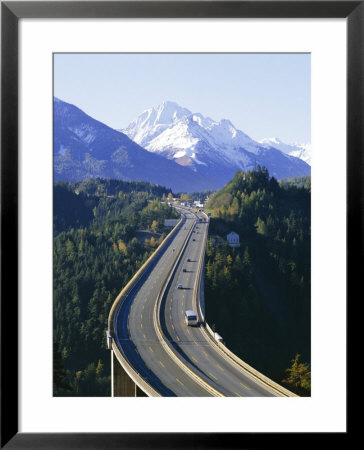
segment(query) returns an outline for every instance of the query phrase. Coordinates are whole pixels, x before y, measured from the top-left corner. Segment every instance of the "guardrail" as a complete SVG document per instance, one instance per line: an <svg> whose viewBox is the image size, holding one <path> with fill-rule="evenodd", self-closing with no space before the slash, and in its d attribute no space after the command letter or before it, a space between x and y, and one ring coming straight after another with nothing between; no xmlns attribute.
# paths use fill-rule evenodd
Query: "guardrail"
<svg viewBox="0 0 364 450"><path fill-rule="evenodd" d="M159 255L167 244L177 232L178 228L183 221L183 216L181 218L174 228L168 234L159 246L142 266L138 270L131 279L120 292L116 298L110 310L108 321L107 339L109 348L113 350L119 362L130 377L147 395L151 396L160 397L161 395L146 382L143 378L129 363L120 350L114 339L115 335L114 331L116 315L125 299L129 296L132 290L151 264Z"/></svg>
<svg viewBox="0 0 364 450"><path fill-rule="evenodd" d="M168 234L163 241L148 259L138 270L125 286L120 292L116 298L110 310L108 321L108 330L111 337L114 337L114 320L117 309L121 306L121 302L129 295L130 291L135 285L140 278L145 272L150 265L162 251L171 237L175 235L177 230L179 226L182 222L184 218L181 218L174 228Z"/></svg>
<svg viewBox="0 0 364 450"><path fill-rule="evenodd" d="M241 369L268 387L281 396L292 397L298 397L298 396L267 377L243 361L226 347L223 343L216 340L215 338L215 334L207 323L201 308L200 299L200 290L199 288L203 271L204 263L204 257L208 233L206 232L204 238L204 242L202 247L204 252L200 259L198 269L198 273L196 278L193 299L194 304L196 307L199 318L202 325L201 330L221 352Z"/></svg>
<svg viewBox="0 0 364 450"><path fill-rule="evenodd" d="M120 364L121 364L125 371L129 376L139 387L141 389L149 396L154 397L162 397L162 395L158 392L148 383L144 379L141 374L140 374L131 366L123 355L120 351L116 343L113 341L112 345L112 349L114 352Z"/></svg>

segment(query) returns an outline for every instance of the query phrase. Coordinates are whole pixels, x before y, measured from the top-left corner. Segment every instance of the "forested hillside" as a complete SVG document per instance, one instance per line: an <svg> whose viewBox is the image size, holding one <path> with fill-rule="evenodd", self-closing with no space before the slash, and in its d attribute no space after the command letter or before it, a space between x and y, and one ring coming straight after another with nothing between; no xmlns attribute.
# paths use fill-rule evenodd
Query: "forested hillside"
<svg viewBox="0 0 364 450"><path fill-rule="evenodd" d="M266 169L258 167L255 171L238 172L224 188L213 195L207 204L207 210L211 213L210 236L207 249L205 287L207 321L214 324L217 330L223 337L228 347L252 366L301 395L309 395L310 391L310 239L310 180L298 183L304 187L297 187L298 179L279 185L275 179L270 177ZM233 249L226 244L226 236L231 230L239 234L241 245L239 249Z"/></svg>
<svg viewBox="0 0 364 450"><path fill-rule="evenodd" d="M164 238L167 232L163 224L165 218L179 217L177 213L165 203L160 203L170 194L166 189L146 183L128 182L113 180L92 179L77 183L55 183L54 188L54 318L54 396L110 396L110 353L106 348L105 332L110 308L118 293ZM138 235L137 230L143 230Z"/></svg>

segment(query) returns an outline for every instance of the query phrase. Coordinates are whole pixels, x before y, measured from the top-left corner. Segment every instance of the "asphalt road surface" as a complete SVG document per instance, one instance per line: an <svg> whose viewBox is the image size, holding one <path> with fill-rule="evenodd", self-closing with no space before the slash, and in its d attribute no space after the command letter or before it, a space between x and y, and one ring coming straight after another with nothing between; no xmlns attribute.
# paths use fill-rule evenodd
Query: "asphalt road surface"
<svg viewBox="0 0 364 450"><path fill-rule="evenodd" d="M131 365L151 386L163 396L190 396L194 397L215 395L228 396L276 396L276 393L247 373L216 347L203 331L202 327L186 326L184 319L184 312L189 309L196 310L193 300L193 291L196 281L198 263L204 254L204 238L208 230L208 223L196 223L196 213L183 208L178 208L184 217L177 234L173 237L162 253L143 276L122 305L115 317L115 340L120 350ZM179 258L162 300L160 311L160 322L163 336L169 346L169 352L160 341L153 317L156 302L162 286ZM183 285L182 289L177 288L178 283Z"/></svg>

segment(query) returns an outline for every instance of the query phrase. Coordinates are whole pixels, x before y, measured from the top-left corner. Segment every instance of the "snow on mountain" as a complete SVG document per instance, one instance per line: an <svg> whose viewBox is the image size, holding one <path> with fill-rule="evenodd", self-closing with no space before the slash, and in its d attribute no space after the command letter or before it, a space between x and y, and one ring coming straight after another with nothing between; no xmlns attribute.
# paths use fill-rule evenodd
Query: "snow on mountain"
<svg viewBox="0 0 364 450"><path fill-rule="evenodd" d="M173 102L167 101L155 108L152 108L145 111L136 119L130 123L126 130L121 130L130 137L133 141L146 148L151 140L156 136L161 134L172 124L184 117L192 114L188 109L180 107L180 106Z"/></svg>
<svg viewBox="0 0 364 450"><path fill-rule="evenodd" d="M174 102L167 101L156 107L148 109L129 124L127 128L120 130L135 142L150 152L159 154L199 173L211 176L218 180L227 181L229 176L235 174L236 170L245 170L252 169L256 164L265 165L273 176L280 178L287 176L297 176L310 173L310 167L302 161L292 155L282 151L272 144L256 142L226 119L217 121L198 113L193 113L189 110L180 106Z"/></svg>
<svg viewBox="0 0 364 450"><path fill-rule="evenodd" d="M204 163L204 151L208 151L201 143L207 144L210 159L221 160L228 164L235 163L239 161L244 162L246 160L238 149L243 148L255 154L259 151L259 145L248 136L236 128L229 120L223 119L218 122L199 113L194 114L187 109L181 107L175 103L167 101L157 107L146 110L125 129L120 130L137 143L153 153L159 153L182 164L179 158L188 158L191 165Z"/></svg>
<svg viewBox="0 0 364 450"><path fill-rule="evenodd" d="M94 119L75 106L54 97L53 134L54 180L77 181L92 177L113 178L127 180L142 180L169 187L176 191L195 191L220 187L215 181L207 176L202 176L159 155L147 151L124 134L117 131Z"/></svg>
<svg viewBox="0 0 364 450"><path fill-rule="evenodd" d="M311 144L299 144L297 143L287 144L283 142L278 138L266 138L259 141L260 144L267 147L273 147L287 154L298 158L304 161L311 166Z"/></svg>

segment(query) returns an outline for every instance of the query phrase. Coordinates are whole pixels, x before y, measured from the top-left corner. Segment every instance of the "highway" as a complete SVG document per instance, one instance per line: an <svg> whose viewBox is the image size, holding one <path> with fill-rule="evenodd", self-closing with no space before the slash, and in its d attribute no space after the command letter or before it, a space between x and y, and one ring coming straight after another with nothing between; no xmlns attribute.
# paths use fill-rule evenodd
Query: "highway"
<svg viewBox="0 0 364 450"><path fill-rule="evenodd" d="M168 247L152 268L135 288L135 292L124 301L115 318L116 328L115 338L119 348L128 361L143 378L149 384L163 396L204 396L209 395L208 391L190 377L168 354L158 338L153 318L155 303L160 290L162 281L164 281L175 262L195 221L194 215L186 212L186 216L180 226L180 230Z"/></svg>
<svg viewBox="0 0 364 450"><path fill-rule="evenodd" d="M208 223L196 222L196 217L201 214L182 208L177 208L183 217L177 232L165 248L134 287L131 292L122 303L115 316L114 323L114 340L123 356L144 381L162 396L240 396L244 397L265 396L277 396L281 394L244 369L220 349L202 326L193 327L185 325L184 314L187 309L197 310L195 293L198 288L198 263L204 257L205 245L208 229ZM176 286L182 284L182 289Z"/></svg>

